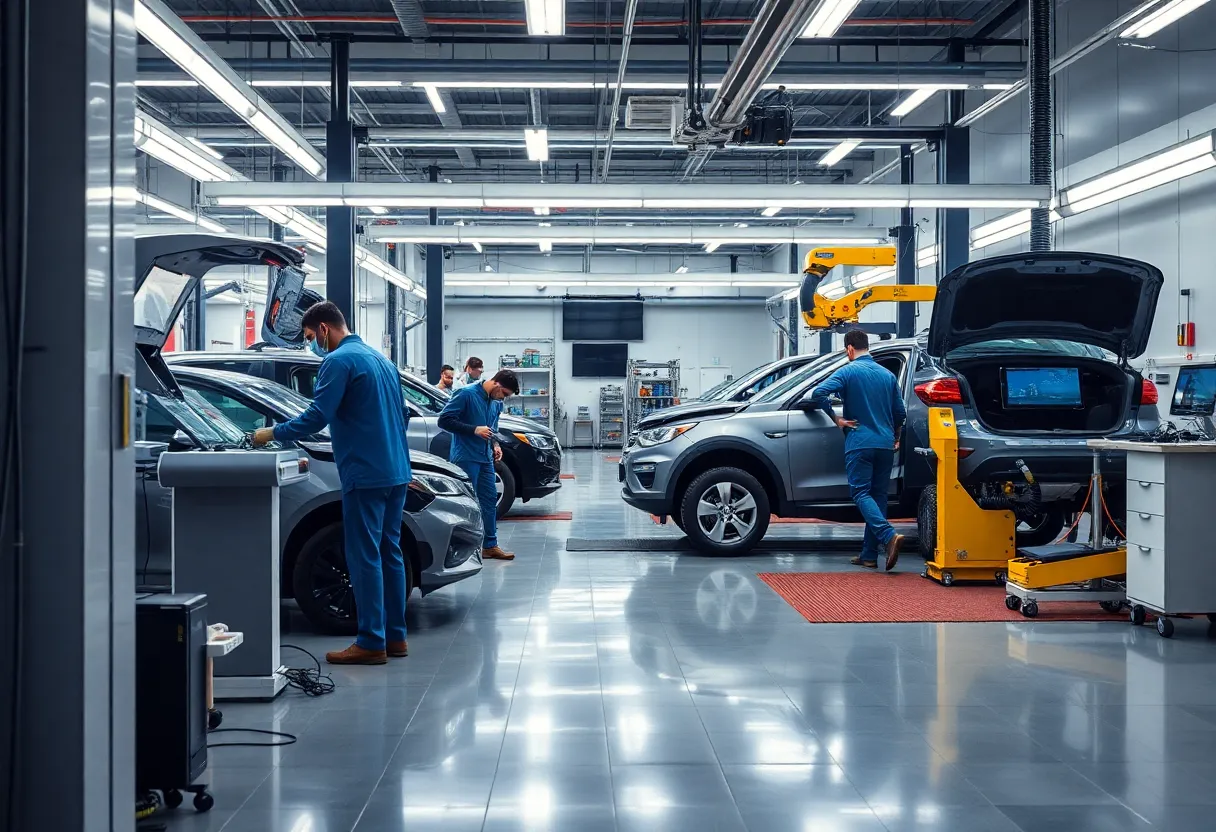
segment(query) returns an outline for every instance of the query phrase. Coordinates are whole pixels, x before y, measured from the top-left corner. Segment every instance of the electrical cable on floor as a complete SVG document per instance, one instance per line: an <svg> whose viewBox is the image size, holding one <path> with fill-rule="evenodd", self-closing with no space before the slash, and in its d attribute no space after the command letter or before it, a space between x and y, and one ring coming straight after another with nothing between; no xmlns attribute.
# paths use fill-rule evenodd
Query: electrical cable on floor
<svg viewBox="0 0 1216 832"><path fill-rule="evenodd" d="M264 729L248 728L220 728L208 732L214 734L227 732L232 733L250 733L267 735L286 739L285 741L277 742L234 742L208 743L208 748L229 747L257 747L270 748L290 745L296 743L298 739L294 734Z"/></svg>
<svg viewBox="0 0 1216 832"><path fill-rule="evenodd" d="M298 690L308 696L319 696L331 693L335 690L336 686L331 677L323 672L319 661L316 656L306 649L290 644L282 644L280 649L293 649L303 653L313 660L316 668L288 668L280 673L287 682L288 686Z"/></svg>

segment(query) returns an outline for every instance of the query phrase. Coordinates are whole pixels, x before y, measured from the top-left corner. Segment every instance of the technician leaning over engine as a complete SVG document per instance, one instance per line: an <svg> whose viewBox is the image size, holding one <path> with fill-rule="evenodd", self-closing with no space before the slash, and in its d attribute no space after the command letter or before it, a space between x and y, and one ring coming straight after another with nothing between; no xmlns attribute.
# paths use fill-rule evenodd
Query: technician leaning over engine
<svg viewBox="0 0 1216 832"><path fill-rule="evenodd" d="M331 301L312 305L303 315L302 326L309 349L322 358L313 400L303 414L289 421L254 432L255 446L274 440L289 441L303 440L329 425L334 453L342 485L345 556L357 606L358 632L356 642L345 650L327 653L326 660L336 664L386 664L388 656L403 657L408 654L405 617L407 584L400 542L402 516L412 475L406 441L406 418L398 371L386 358L348 330L343 314Z"/></svg>

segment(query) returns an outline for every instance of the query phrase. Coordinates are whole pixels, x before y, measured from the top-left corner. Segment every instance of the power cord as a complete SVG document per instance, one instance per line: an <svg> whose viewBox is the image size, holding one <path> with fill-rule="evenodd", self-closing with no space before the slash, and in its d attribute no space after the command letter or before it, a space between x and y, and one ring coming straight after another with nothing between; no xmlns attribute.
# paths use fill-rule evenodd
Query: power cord
<svg viewBox="0 0 1216 832"><path fill-rule="evenodd" d="M296 743L298 739L294 734L263 729L247 728L220 728L208 732L212 734L225 733L252 733L282 738L286 741L274 742L254 742L244 741L234 742L208 743L208 748L227 747L262 747L267 748L285 746Z"/></svg>
<svg viewBox="0 0 1216 832"><path fill-rule="evenodd" d="M313 660L315 668L289 668L281 672L289 687L296 689L308 696L322 696L333 692L336 686L331 677L323 672L319 661L316 656L306 649L290 644L281 644L282 649L293 649L303 653Z"/></svg>

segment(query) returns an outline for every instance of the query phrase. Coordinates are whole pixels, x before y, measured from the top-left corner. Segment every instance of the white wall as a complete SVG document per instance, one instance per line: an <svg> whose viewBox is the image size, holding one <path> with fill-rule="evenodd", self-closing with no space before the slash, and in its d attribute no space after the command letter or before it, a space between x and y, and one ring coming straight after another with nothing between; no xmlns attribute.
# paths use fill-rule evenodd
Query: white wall
<svg viewBox="0 0 1216 832"><path fill-rule="evenodd" d="M751 299L732 304L707 305L666 302L647 302L644 309L644 341L629 344L629 358L661 362L680 359L681 385L689 397L700 392L700 368L708 366L726 366L736 375L776 358L776 331L761 300ZM492 300L449 301L446 307L445 361L459 367L471 353L484 359L488 369L497 367L500 354L519 354L526 346L549 351L542 343L481 343L458 348L458 339L483 337L532 339L549 338L556 340L555 392L558 406L569 417L565 425L557 425L563 442L569 444L569 424L580 405L589 406L598 426L599 387L610 384L623 384L624 379L574 379L571 375L571 344L561 340L561 301L539 299L525 303L497 304Z"/></svg>

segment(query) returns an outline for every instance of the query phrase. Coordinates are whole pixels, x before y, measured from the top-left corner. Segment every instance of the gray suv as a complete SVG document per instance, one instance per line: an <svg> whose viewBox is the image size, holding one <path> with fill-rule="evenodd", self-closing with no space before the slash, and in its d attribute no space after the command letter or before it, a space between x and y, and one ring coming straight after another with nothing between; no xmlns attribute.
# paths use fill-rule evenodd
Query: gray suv
<svg viewBox="0 0 1216 832"><path fill-rule="evenodd" d="M890 484L892 517L920 516L922 527L937 515L932 463L914 449L928 446L927 416L929 407L952 407L959 428L962 482L976 497L998 492L1022 479L1015 461L1024 459L1042 487L1042 506L1019 527L1019 544L1030 545L1055 539L1069 512L1078 511L1093 461L1085 440L1099 436L1139 434L1157 427L1157 389L1126 363L1145 351L1163 276L1149 264L1108 255L1054 252L987 259L959 268L942 279L926 336L872 344L872 357L898 378L910 414ZM771 515L857 521L844 471L843 433L809 402L811 391L847 360L841 352L811 363L746 402L710 402L656 415L623 454L618 471L626 503L655 515L673 520L700 550L715 554L742 554L765 535ZM1122 452L1102 453L1108 504L1117 512L1124 503ZM1014 382L1036 372L1067 379L1074 389L1056 397Z"/></svg>

